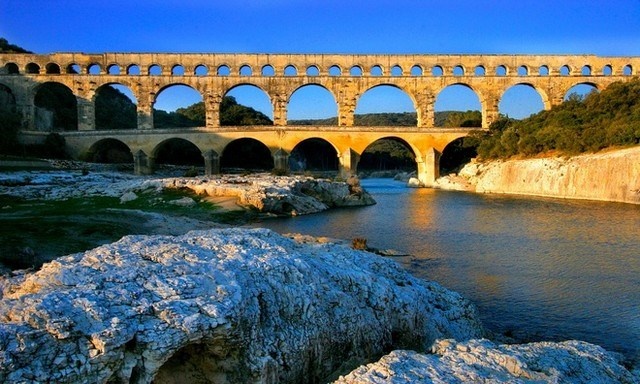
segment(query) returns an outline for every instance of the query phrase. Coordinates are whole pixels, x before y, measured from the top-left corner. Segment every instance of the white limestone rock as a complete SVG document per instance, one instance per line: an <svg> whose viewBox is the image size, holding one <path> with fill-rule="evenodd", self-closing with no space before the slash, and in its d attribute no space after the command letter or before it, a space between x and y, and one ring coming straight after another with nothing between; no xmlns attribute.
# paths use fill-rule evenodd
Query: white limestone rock
<svg viewBox="0 0 640 384"><path fill-rule="evenodd" d="M459 295L436 284L414 278L392 261L341 245L303 238L298 242L264 229L227 228L207 231L194 231L182 236L128 236L115 243L65 257L44 265L39 272L3 279L0 290L0 382L105 382L162 383L180 377L187 382L250 382L273 383L325 382L383 353L399 348L425 350L438 338L468 339L480 337L482 332L474 307Z"/></svg>
<svg viewBox="0 0 640 384"><path fill-rule="evenodd" d="M300 215L320 212L335 207L373 205L376 201L354 181L340 182L301 176L275 176L268 174L254 174L246 176L234 175L220 175L209 177L197 177L191 178L179 177L138 176L113 172L94 172L84 175L76 171L55 170L55 171L35 171L6 174L0 174L0 193L30 199L62 200L72 198L94 196L119 197L122 204L143 193L160 192L164 189L189 189L198 195L219 196L236 196L239 205L252 208L261 212L288 215Z"/></svg>
<svg viewBox="0 0 640 384"><path fill-rule="evenodd" d="M498 193L543 196L561 198L598 200L640 204L640 146L569 157L555 157L490 161L482 163L471 162L463 167L458 174L459 178L455 180L448 176L437 180L436 186L445 189L460 189L471 190L481 193Z"/></svg>
<svg viewBox="0 0 640 384"><path fill-rule="evenodd" d="M638 383L639 378L634 376L618 362L616 356L595 345L578 341L571 341L555 343L543 342L518 345L497 345L487 340L472 340L465 342L457 342L453 340L440 340L434 344L432 354L425 354L404 350L396 350L381 358L378 362L359 367L348 375L340 377L334 384L363 384L368 383L383 384L417 383L562 383L568 384L617 383Z"/></svg>

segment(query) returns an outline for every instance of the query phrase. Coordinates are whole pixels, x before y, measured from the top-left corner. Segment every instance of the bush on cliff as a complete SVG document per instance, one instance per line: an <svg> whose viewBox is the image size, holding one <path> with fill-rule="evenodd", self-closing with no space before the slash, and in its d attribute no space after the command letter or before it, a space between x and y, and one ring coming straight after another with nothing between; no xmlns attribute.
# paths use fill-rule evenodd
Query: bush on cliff
<svg viewBox="0 0 640 384"><path fill-rule="evenodd" d="M594 92L584 97L573 94L562 104L522 120L518 120L502 117L491 125L488 131L474 134L468 142L478 144L478 155L484 159L506 158L517 155L531 156L548 151L558 151L565 154L572 155L584 152L596 151L613 146L640 145L640 79L636 78L628 82L615 82L600 93Z"/></svg>

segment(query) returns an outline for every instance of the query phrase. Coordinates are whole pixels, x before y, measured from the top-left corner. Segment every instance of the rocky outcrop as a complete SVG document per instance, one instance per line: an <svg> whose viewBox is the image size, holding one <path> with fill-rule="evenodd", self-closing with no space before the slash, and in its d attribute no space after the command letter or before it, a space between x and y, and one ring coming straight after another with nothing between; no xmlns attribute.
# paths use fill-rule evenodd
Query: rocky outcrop
<svg viewBox="0 0 640 384"><path fill-rule="evenodd" d="M320 212L335 207L359 206L375 204L375 200L365 191L361 188L357 179L352 178L344 182L336 182L325 179L318 179L300 176L280 177L276 176L262 175L260 177L252 176L225 176L219 179L201 178L179 178L160 180L164 187L175 188L187 188L192 190L196 193L212 196L236 196L240 205L256 209L261 212L291 215L300 215Z"/></svg>
<svg viewBox="0 0 640 384"><path fill-rule="evenodd" d="M438 338L454 338L461 340L480 337L482 333L474 308L459 295L433 283L414 278L392 261L364 252L306 237L286 238L266 229L249 230L236 228L193 232L180 236L128 236L115 243L82 253L66 256L44 265L40 271L0 280L0 382L99 382L166 383L180 377L182 382L255 383L325 382L395 348L425 350Z"/></svg>
<svg viewBox="0 0 640 384"><path fill-rule="evenodd" d="M282 215L298 215L314 213L337 207L370 205L375 204L375 200L359 186L358 180L336 181L300 176L275 176L267 174L257 174L245 176L235 175L221 175L210 177L143 177L114 172L98 172L64 171L59 170L50 172L19 172L8 174L0 174L0 194L12 195L24 198L59 200L88 196L102 196L119 197L122 202L135 200L139 194L166 189L189 189L200 195L217 196L235 196L240 206L253 208L261 212Z"/></svg>
<svg viewBox="0 0 640 384"><path fill-rule="evenodd" d="M424 354L403 350L393 351L375 363L360 367L349 374L336 380L335 384L357 384L374 383L378 384L411 383L562 383L570 384L613 383L638 383L640 377L635 377L619 363L615 355L608 353L600 347L583 342L571 341L556 343L545 342L515 345L497 345L487 340L473 340L466 342L458 342L451 340L440 340L433 346L433 354Z"/></svg>
<svg viewBox="0 0 640 384"><path fill-rule="evenodd" d="M471 163L465 166L456 177L449 176L439 179L436 183L436 187L449 189L472 190L482 193L502 193L545 196L563 198L599 200L640 204L640 147L630 148L565 158L558 157L534 159L495 161L483 163Z"/></svg>

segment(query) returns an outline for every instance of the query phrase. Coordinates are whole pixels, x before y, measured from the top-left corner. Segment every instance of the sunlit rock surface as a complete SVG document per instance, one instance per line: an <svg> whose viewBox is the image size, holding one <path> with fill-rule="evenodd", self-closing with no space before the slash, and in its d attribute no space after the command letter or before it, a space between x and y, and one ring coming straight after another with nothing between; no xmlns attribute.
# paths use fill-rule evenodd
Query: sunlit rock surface
<svg viewBox="0 0 640 384"><path fill-rule="evenodd" d="M396 350L381 358L378 362L359 367L349 374L339 378L335 384L357 384L374 383L378 384L433 383L562 383L570 384L615 383L637 383L640 377L633 377L629 371L620 365L615 355L607 352L600 347L583 342L571 341L556 343L544 342L516 345L497 345L487 340L472 340L465 342L458 342L451 340L440 340L433 346L433 354L422 354L405 350Z"/></svg>
<svg viewBox="0 0 640 384"><path fill-rule="evenodd" d="M497 161L467 164L456 177L446 176L437 180L435 187L446 189L473 190L483 193L499 193L533 195L565 198L599 200L640 204L640 146L629 148L582 155L569 158L556 157L532 159Z"/></svg>
<svg viewBox="0 0 640 384"><path fill-rule="evenodd" d="M128 236L115 243L65 257L44 265L40 271L0 280L0 382L100 382L167 383L179 377L185 382L248 383L327 382L352 369L396 348L427 350L437 338L453 338L463 340L481 337L482 333L474 308L459 295L436 284L414 278L390 260L343 246L300 236L294 239L286 238L266 229L242 229L234 228L191 232L182 236Z"/></svg>
<svg viewBox="0 0 640 384"><path fill-rule="evenodd" d="M265 213L292 215L299 215L319 212L333 207L358 206L375 204L375 200L353 180L342 182L299 176L274 176L269 174L237 175L220 175L209 177L163 177L149 176L145 177L115 172L91 172L84 174L80 171L57 170L8 173L0 174L0 194L4 194L33 199L61 200L89 196L101 196L118 197L122 203L136 199L137 194L157 190L183 188L193 190L196 194L212 196L235 196L240 206L252 208Z"/></svg>

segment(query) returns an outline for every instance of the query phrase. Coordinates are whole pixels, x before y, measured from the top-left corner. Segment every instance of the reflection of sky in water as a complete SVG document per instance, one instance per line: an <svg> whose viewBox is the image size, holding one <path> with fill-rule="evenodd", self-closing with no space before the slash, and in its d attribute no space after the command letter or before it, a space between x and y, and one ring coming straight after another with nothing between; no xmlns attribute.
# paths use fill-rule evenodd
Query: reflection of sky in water
<svg viewBox="0 0 640 384"><path fill-rule="evenodd" d="M594 342L640 358L640 243L637 238L640 225L640 206L622 204L484 195L420 189L406 189L401 183L379 180L363 180L363 184L374 196L378 204L371 207L335 210L321 214L261 223L280 232L297 232L348 239L366 237L370 247L398 249L413 256L396 258L416 275L435 280L473 300L479 308L486 325L499 332L510 331L519 337L550 339L576 338Z"/></svg>

